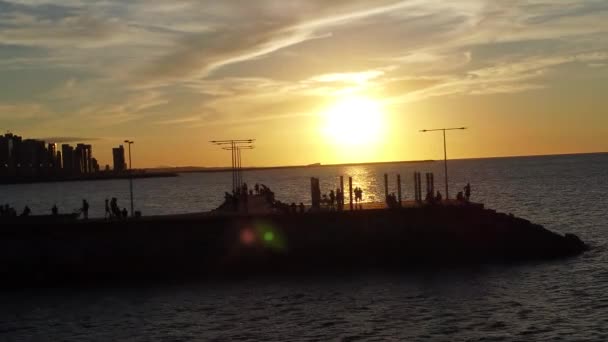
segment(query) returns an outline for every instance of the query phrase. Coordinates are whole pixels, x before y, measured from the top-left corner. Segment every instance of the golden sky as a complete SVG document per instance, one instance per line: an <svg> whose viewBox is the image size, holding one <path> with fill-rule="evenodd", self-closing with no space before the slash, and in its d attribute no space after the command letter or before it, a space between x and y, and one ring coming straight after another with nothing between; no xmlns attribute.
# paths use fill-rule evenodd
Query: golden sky
<svg viewBox="0 0 608 342"><path fill-rule="evenodd" d="M276 165L424 159L439 159L444 155L440 133L419 133L421 129L467 126L469 130L448 132L448 155L455 158L608 151L608 2L601 0L524 0L502 1L460 0L406 0L206 1L122 0L92 1L0 0L0 128L26 137L93 144L93 152L102 164L111 163L111 147L132 138L134 167L175 166L217 166L230 164L229 154L210 144L208 140L256 138L256 149L243 152L244 165Z"/></svg>

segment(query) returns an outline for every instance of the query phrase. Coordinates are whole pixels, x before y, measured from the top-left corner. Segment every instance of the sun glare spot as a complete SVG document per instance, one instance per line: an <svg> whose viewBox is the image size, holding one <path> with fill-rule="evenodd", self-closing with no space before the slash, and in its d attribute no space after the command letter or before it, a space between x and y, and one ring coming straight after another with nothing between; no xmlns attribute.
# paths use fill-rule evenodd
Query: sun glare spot
<svg viewBox="0 0 608 342"><path fill-rule="evenodd" d="M335 104L326 110L323 114L324 119L323 132L327 139L338 145L346 145L344 146L369 144L379 141L384 133L384 117L380 105L375 101L366 97L349 96L338 100Z"/></svg>

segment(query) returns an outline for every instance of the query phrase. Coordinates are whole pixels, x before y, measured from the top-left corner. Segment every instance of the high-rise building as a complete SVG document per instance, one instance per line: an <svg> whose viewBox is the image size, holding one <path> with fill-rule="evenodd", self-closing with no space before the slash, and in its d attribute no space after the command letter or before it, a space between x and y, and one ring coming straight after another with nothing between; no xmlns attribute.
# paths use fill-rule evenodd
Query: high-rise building
<svg viewBox="0 0 608 342"><path fill-rule="evenodd" d="M16 157L17 155L17 162L18 166L17 175L28 178L33 178L45 176L48 174L48 157L44 140L26 139L21 142L18 147Z"/></svg>
<svg viewBox="0 0 608 342"><path fill-rule="evenodd" d="M45 179L51 177L71 176L98 172L99 168L97 160L92 155L92 146L87 144L78 144L75 148L67 144L62 144L60 152L56 143L45 143L44 141L35 139L24 139L11 133L8 133L4 135L0 135L0 177L6 179Z"/></svg>
<svg viewBox="0 0 608 342"><path fill-rule="evenodd" d="M11 154L9 148L9 138L6 136L0 136L0 168L4 168L6 169L9 167L10 157Z"/></svg>
<svg viewBox="0 0 608 342"><path fill-rule="evenodd" d="M17 155L17 151L22 141L22 137L7 132L4 136L0 136L0 166L4 166L1 172L3 176L8 177L13 177L17 176L17 168L18 164Z"/></svg>
<svg viewBox="0 0 608 342"><path fill-rule="evenodd" d="M100 172L100 167L96 158L91 158L92 171L90 172L95 173L96 173Z"/></svg>
<svg viewBox="0 0 608 342"><path fill-rule="evenodd" d="M113 148L112 153L113 151L113 162L114 172L123 172L126 170L125 155L123 144L116 148Z"/></svg>
<svg viewBox="0 0 608 342"><path fill-rule="evenodd" d="M62 148L61 152L62 156L63 172L64 175L72 175L74 172L74 148L68 144L62 144Z"/></svg>
<svg viewBox="0 0 608 342"><path fill-rule="evenodd" d="M4 136L0 136L0 177L8 177L12 175L14 167L13 168L13 163L11 159L11 150L12 144L10 144L10 138L8 134Z"/></svg>
<svg viewBox="0 0 608 342"><path fill-rule="evenodd" d="M93 165L92 149L92 145L88 144L86 146L85 144L86 154L86 159L87 173L91 173L98 172L98 166L96 170L94 163Z"/></svg>
<svg viewBox="0 0 608 342"><path fill-rule="evenodd" d="M56 159L57 145L54 143L48 143L47 148L47 159L49 163L49 165L47 166L54 168L56 163Z"/></svg>

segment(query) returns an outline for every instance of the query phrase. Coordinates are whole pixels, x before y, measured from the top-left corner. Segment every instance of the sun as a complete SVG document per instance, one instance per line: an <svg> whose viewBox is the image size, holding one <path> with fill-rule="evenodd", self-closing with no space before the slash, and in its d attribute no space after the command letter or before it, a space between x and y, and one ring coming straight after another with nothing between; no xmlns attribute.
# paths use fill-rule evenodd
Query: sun
<svg viewBox="0 0 608 342"><path fill-rule="evenodd" d="M381 107L378 102L370 98L357 96L348 96L337 100L333 105L323 112L323 124L322 131L326 138L335 144L346 146L369 144L380 141L384 134L385 120Z"/></svg>

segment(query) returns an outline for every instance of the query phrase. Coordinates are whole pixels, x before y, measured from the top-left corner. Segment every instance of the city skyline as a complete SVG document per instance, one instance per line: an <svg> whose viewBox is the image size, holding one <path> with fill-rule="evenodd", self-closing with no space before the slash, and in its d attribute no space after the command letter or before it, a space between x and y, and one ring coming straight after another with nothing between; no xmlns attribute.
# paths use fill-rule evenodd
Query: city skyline
<svg viewBox="0 0 608 342"><path fill-rule="evenodd" d="M37 139L94 144L100 165L113 164L112 149L126 139L133 139L133 167L140 168L163 166L228 166L229 156L209 144L209 140L256 138L256 149L242 155L246 166L299 165L434 159L443 158L443 143L438 135L418 133L422 129L468 126L469 130L448 136L448 158L459 158L597 152L608 151L608 103L604 96L608 87L608 4L604 1L558 0L526 0L504 3L475 0L444 2L408 0L354 1L274 1L238 2L188 1L172 4L161 1L67 1L60 4L48 1L13 0L0 2L0 128Z"/></svg>
<svg viewBox="0 0 608 342"><path fill-rule="evenodd" d="M40 181L78 179L83 179L102 175L107 176L124 176L129 168L126 162L124 145L112 148L112 166L106 164L102 171L98 160L93 155L93 148L91 144L78 143L74 146L68 143L58 143L51 140L33 139L9 132L0 136L0 182Z"/></svg>

